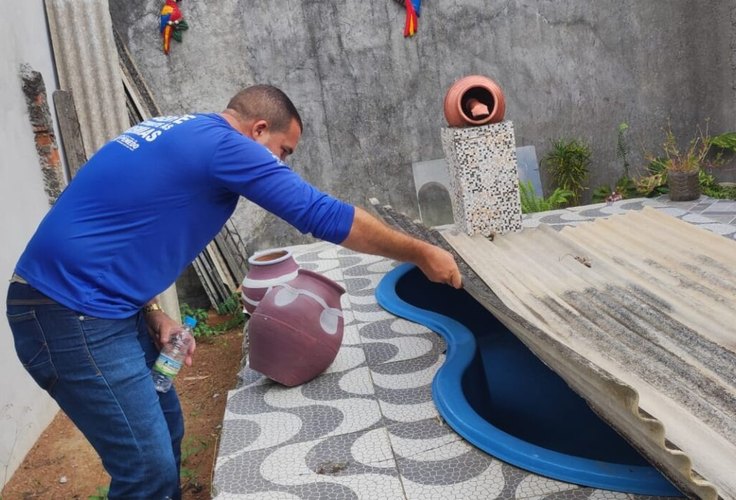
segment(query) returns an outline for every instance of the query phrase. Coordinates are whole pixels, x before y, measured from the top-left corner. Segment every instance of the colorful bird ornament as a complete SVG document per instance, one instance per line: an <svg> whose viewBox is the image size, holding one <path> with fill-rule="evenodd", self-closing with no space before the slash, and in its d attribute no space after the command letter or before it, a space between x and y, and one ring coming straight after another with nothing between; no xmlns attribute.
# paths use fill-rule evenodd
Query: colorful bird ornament
<svg viewBox="0 0 736 500"><path fill-rule="evenodd" d="M404 37L410 37L416 34L418 27L418 17L420 14L421 0L404 0L406 12L405 26L404 33Z"/></svg>
<svg viewBox="0 0 736 500"><path fill-rule="evenodd" d="M163 51L168 56L170 49L170 42L172 38L178 42L182 42L182 31L188 30L188 24L184 19L178 4L179 0L165 0L165 3L160 12L160 31L163 37Z"/></svg>

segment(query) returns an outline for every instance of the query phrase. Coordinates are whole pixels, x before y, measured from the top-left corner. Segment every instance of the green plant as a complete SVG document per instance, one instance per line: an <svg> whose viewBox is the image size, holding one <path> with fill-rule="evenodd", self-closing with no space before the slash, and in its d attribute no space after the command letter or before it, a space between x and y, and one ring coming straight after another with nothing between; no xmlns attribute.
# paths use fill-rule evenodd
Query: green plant
<svg viewBox="0 0 736 500"><path fill-rule="evenodd" d="M722 199L727 199L736 200L736 187L732 186L728 186L728 187L718 184L714 176L702 170L699 175L699 181L702 193L713 198Z"/></svg>
<svg viewBox="0 0 736 500"><path fill-rule="evenodd" d="M197 320L197 324L193 332L195 338L215 336L243 324L245 320L245 316L242 311L242 307L240 304L240 297L238 293L233 293L230 297L221 303L217 304L216 311L221 315L230 315L232 317L214 326L209 325L209 314L207 310L199 308L195 309L185 303L180 305L180 312L182 317L186 316L190 316Z"/></svg>
<svg viewBox="0 0 736 500"><path fill-rule="evenodd" d="M558 187L564 191L568 191L573 194L568 200L574 205L580 205L582 193L585 189L591 158L591 148L581 140L575 139L568 140L560 139L552 142L552 148L545 156L543 160Z"/></svg>
<svg viewBox="0 0 736 500"><path fill-rule="evenodd" d="M547 198L537 196L532 185L531 181L519 182L520 194L522 213L532 213L556 209L564 206L573 195L571 191L556 188L554 192Z"/></svg>
<svg viewBox="0 0 736 500"><path fill-rule="evenodd" d="M662 146L663 154L659 156L648 154L644 155L649 161L645 174L636 181L637 189L639 193L645 196L654 196L668 192L667 183L668 172L699 173L699 181L702 188L705 181L706 187L715 192L715 180L711 181L712 186L707 184L708 178L702 176L704 169L718 167L722 162L721 152L712 155L712 147L717 144L721 144L727 149L731 147L731 141L736 138L732 137L732 133L722 134L713 138L708 135L707 126L704 132L701 127L697 127L695 136L688 142L686 147L680 147L669 123L665 131L665 138Z"/></svg>
<svg viewBox="0 0 736 500"><path fill-rule="evenodd" d="M218 314L222 315L227 314L232 314L242 309L242 304L239 293L233 293L224 301L220 303L216 307Z"/></svg>
<svg viewBox="0 0 736 500"><path fill-rule="evenodd" d="M181 462L185 464L190 457L198 453L207 449L208 445L207 441L199 437L195 436L188 436L184 438L181 447Z"/></svg>
<svg viewBox="0 0 736 500"><path fill-rule="evenodd" d="M592 201L596 203L607 201L610 202L635 197L638 193L636 181L626 175L624 175L618 179L613 189L607 185L603 185L596 188L592 194Z"/></svg>
<svg viewBox="0 0 736 500"><path fill-rule="evenodd" d="M197 327L195 327L195 337L201 325L206 325L209 315L207 310L200 308L195 309L185 303L180 305L180 313L182 318L189 316L197 320Z"/></svg>
<svg viewBox="0 0 736 500"><path fill-rule="evenodd" d="M233 313L232 317L210 328L209 336L216 335L223 333L233 328L243 325L245 321L245 314L240 310L234 313Z"/></svg>
<svg viewBox="0 0 736 500"><path fill-rule="evenodd" d="M705 134L698 126L697 132L694 138L690 140L687 147L683 149L679 147L676 137L669 126L665 131L665 139L663 145L663 149L664 153L663 157L665 167L668 172L693 172L698 171L707 166L712 166L713 162L708 161L711 143L706 130Z"/></svg>
<svg viewBox="0 0 736 500"><path fill-rule="evenodd" d="M109 488L105 486L98 486L95 491L96 492L92 495L88 496L88 500L107 500L108 496Z"/></svg>
<svg viewBox="0 0 736 500"><path fill-rule="evenodd" d="M630 174L630 166L628 158L630 150L626 136L629 127L627 123L623 122L619 124L617 132L617 157L623 162L623 177L629 178Z"/></svg>
<svg viewBox="0 0 736 500"><path fill-rule="evenodd" d="M601 185L594 189L592 193L592 202L597 203L603 202L610 197L615 193L614 189L607 185Z"/></svg>
<svg viewBox="0 0 736 500"><path fill-rule="evenodd" d="M637 179L637 189L640 194L646 196L657 196L661 194L665 194L669 191L667 185L667 171L664 164L664 160L660 158L652 160L646 169L649 174ZM731 199L736 200L736 187L728 186L723 186L718 183L713 175L701 169L698 175L698 179L702 194L713 198L722 199Z"/></svg>
<svg viewBox="0 0 736 500"><path fill-rule="evenodd" d="M627 135L629 128L628 123L622 122L617 129L617 137L616 154L622 163L622 174L612 188L610 185L602 185L596 188L592 193L592 201L597 203L600 202L610 202L633 197L637 195L637 189L636 182L630 177L630 164L629 160L630 148L628 144Z"/></svg>
<svg viewBox="0 0 736 500"><path fill-rule="evenodd" d="M732 152L736 152L736 132L727 132L711 138L710 143L711 145L721 149L728 150Z"/></svg>
<svg viewBox="0 0 736 500"><path fill-rule="evenodd" d="M657 196L668 192L667 183L667 173L665 159L661 158L651 158L648 164L644 175L636 179L636 189L639 194L648 197Z"/></svg>
<svg viewBox="0 0 736 500"><path fill-rule="evenodd" d="M195 437L186 437L182 443L181 450L181 458L180 477L187 485L195 490L201 488L201 484L198 478L197 471L188 467L188 459L192 456L208 448L208 443L203 439Z"/></svg>

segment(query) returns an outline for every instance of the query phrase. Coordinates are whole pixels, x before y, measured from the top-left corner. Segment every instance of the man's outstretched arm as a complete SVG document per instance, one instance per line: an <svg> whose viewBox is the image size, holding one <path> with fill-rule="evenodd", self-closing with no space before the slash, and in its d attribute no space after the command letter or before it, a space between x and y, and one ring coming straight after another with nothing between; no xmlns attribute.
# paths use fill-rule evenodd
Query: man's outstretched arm
<svg viewBox="0 0 736 500"><path fill-rule="evenodd" d="M355 212L352 226L348 235L341 245L349 249L364 253L374 254L400 261L413 263L425 274L430 281L447 284L459 289L463 285L459 269L452 255L443 249L412 237L391 228L359 207L355 207Z"/></svg>

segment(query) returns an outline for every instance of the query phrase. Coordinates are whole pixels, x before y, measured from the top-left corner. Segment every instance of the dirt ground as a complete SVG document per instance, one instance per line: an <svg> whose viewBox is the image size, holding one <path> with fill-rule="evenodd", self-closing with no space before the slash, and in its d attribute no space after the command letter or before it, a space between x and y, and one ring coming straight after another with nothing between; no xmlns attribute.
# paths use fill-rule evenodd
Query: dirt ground
<svg viewBox="0 0 736 500"><path fill-rule="evenodd" d="M241 326L216 336L198 339L193 367L183 367L177 378L176 385L179 393L185 418L186 432L182 448L182 477L183 499L188 500L210 499L212 474L218 446L227 393L234 388L241 359L243 335ZM33 499L104 499L109 480L96 453L64 413L60 411L27 455L19 468L0 493L0 500ZM213 318L212 325L228 317Z"/></svg>

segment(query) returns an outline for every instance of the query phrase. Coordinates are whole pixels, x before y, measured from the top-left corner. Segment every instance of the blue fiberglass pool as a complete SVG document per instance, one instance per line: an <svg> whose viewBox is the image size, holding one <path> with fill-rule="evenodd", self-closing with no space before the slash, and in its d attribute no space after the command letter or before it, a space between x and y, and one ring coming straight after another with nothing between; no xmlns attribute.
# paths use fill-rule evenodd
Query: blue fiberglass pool
<svg viewBox="0 0 736 500"><path fill-rule="evenodd" d="M448 424L469 442L493 456L524 469L552 478L581 485L638 494L680 496L679 491L620 436L591 410L583 399L570 389L562 379L547 367L495 317L464 291L429 282L417 268L405 264L388 273L378 286L376 293L379 304L392 313L422 324L441 334L447 342L447 358L433 381L433 397L439 412Z"/></svg>

